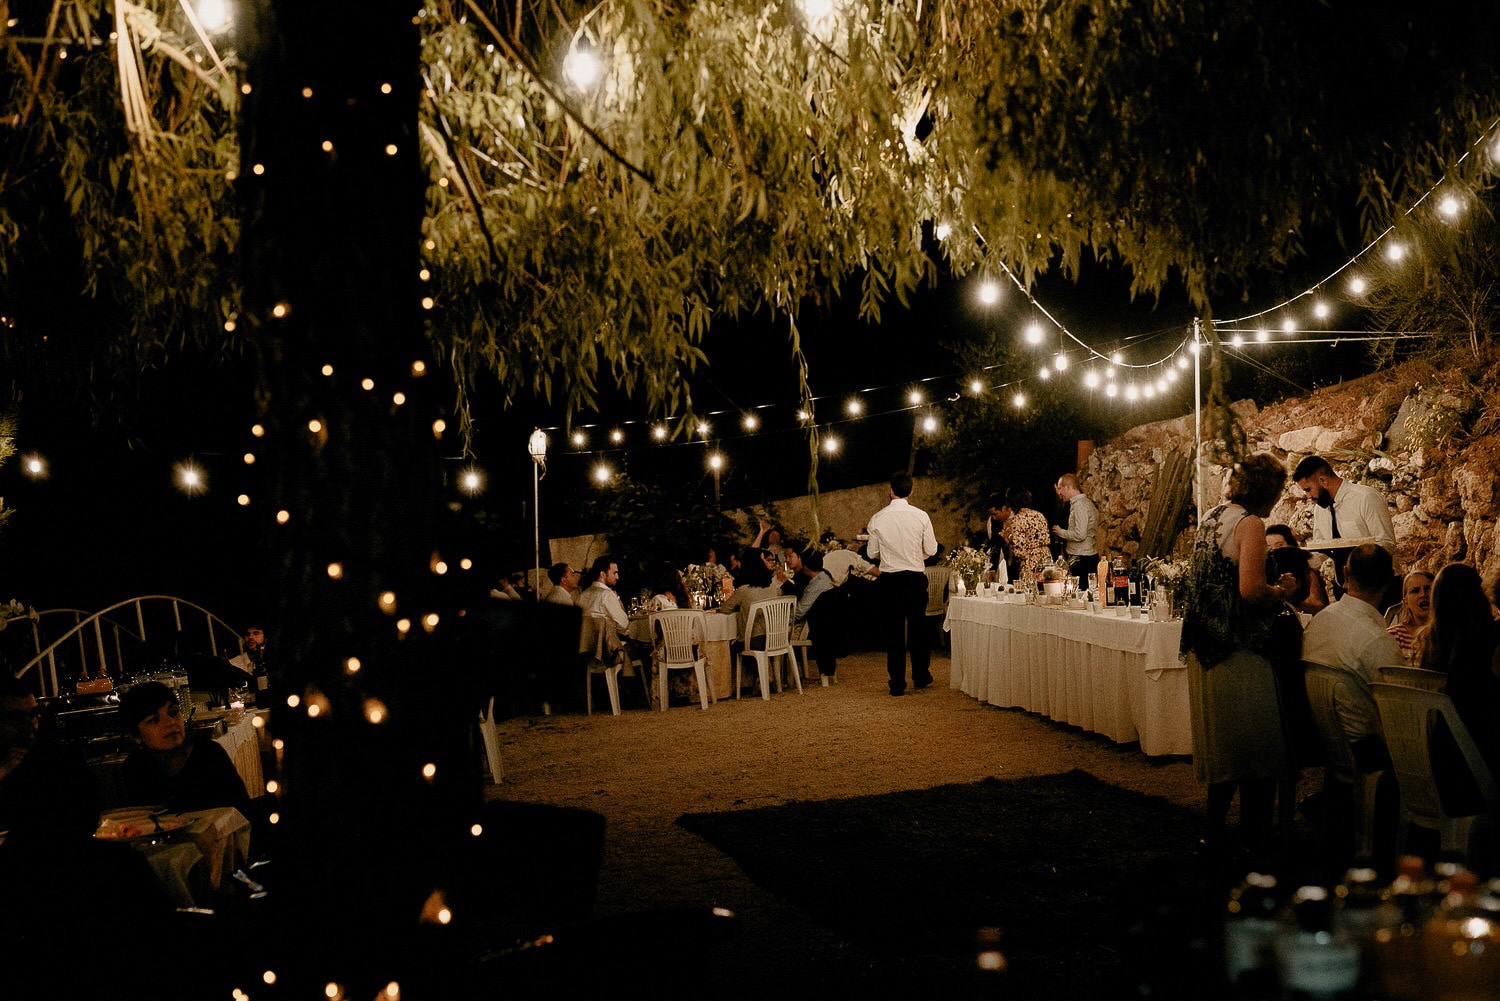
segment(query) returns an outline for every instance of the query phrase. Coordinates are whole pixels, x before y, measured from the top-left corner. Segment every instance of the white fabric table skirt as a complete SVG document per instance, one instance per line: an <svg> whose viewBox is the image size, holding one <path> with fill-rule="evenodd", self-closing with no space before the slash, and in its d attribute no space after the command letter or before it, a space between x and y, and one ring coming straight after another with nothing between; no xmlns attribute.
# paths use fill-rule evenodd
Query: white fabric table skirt
<svg viewBox="0 0 1500 1001"><path fill-rule="evenodd" d="M260 747L260 730L253 725L253 711L246 711L238 722L227 727L224 733L215 738L228 754L244 782L247 792L252 799L264 794L265 789Z"/></svg>
<svg viewBox="0 0 1500 1001"><path fill-rule="evenodd" d="M704 631L702 654L706 661L706 675L715 699L726 699L732 695L732 664L730 642L736 638L737 616L709 611L703 613ZM648 615L630 619L628 634L632 640L646 644L653 644Z"/></svg>
<svg viewBox="0 0 1500 1001"><path fill-rule="evenodd" d="M996 706L1017 707L1099 733L1121 743L1138 741L1146 755L1192 754L1186 667L1179 656L1182 621L1153 622L1143 618L1004 602L995 598L954 597L949 602L945 628L951 632L950 686Z"/></svg>

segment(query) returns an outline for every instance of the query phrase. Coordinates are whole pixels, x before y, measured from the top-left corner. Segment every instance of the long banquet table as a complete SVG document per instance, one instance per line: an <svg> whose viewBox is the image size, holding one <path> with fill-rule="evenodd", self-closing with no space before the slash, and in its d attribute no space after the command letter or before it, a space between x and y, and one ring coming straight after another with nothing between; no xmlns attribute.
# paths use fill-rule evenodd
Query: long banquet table
<svg viewBox="0 0 1500 1001"><path fill-rule="evenodd" d="M949 603L945 628L951 632L951 687L996 706L1017 707L1105 735L1118 743L1138 742L1146 755L1192 754L1186 667L1179 656L1181 621L1153 622L1144 618L1006 602L990 597L953 597Z"/></svg>

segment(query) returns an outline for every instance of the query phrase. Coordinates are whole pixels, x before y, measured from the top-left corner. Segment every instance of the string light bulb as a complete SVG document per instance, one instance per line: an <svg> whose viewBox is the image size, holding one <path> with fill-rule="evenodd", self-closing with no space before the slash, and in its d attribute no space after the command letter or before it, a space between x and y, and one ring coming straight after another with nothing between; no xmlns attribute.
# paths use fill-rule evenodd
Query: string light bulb
<svg viewBox="0 0 1500 1001"><path fill-rule="evenodd" d="M1044 331L1042 327L1039 323L1032 323L1026 327L1024 334L1025 342L1031 345L1039 345L1044 338Z"/></svg>
<svg viewBox="0 0 1500 1001"><path fill-rule="evenodd" d="M585 91L590 90L602 74L602 66L599 60L593 53L586 50L574 49L565 57L563 67L564 76L578 88Z"/></svg>
<svg viewBox="0 0 1500 1001"><path fill-rule="evenodd" d="M746 413L742 420L742 426L747 431L755 431L759 425L759 420L758 416L752 413Z"/></svg>
<svg viewBox="0 0 1500 1001"><path fill-rule="evenodd" d="M668 436L668 430L665 425L660 424L653 426L652 433L652 437L658 441L665 441Z"/></svg>
<svg viewBox="0 0 1500 1001"><path fill-rule="evenodd" d="M586 445L587 439L585 434L581 430L573 432L571 439L572 444L576 447L581 448Z"/></svg>
<svg viewBox="0 0 1500 1001"><path fill-rule="evenodd" d="M1053 368L1059 373L1065 371L1068 366L1068 360L1065 354L1060 353L1054 357Z"/></svg>
<svg viewBox="0 0 1500 1001"><path fill-rule="evenodd" d="M951 233L951 225L944 221L936 224L934 228L934 235L937 240L945 240Z"/></svg>
<svg viewBox="0 0 1500 1001"><path fill-rule="evenodd" d="M939 425L938 419L932 414L925 415L920 423L923 431L929 434L935 433L938 429Z"/></svg>
<svg viewBox="0 0 1500 1001"><path fill-rule="evenodd" d="M1013 395L1012 400L1013 406L1017 409L1025 408L1026 403L1026 397L1024 393L1020 392L1017 392Z"/></svg>
<svg viewBox="0 0 1500 1001"><path fill-rule="evenodd" d="M913 388L908 392L907 397L908 403L913 406L919 405L923 402L924 397L920 389Z"/></svg>
<svg viewBox="0 0 1500 1001"><path fill-rule="evenodd" d="M1438 202L1438 209L1439 213L1451 220L1456 219L1462 210L1462 202L1452 192L1442 196Z"/></svg>
<svg viewBox="0 0 1500 1001"><path fill-rule="evenodd" d="M841 439L836 435L830 434L823 438L822 447L824 453L831 456L838 453L841 447Z"/></svg>
<svg viewBox="0 0 1500 1001"><path fill-rule="evenodd" d="M484 488L484 479L483 472L476 467L469 467L461 473L459 482L462 490L469 495L479 494Z"/></svg>
<svg viewBox="0 0 1500 1001"><path fill-rule="evenodd" d="M184 493L191 495L199 493L206 489L207 478L205 473L200 468L190 461L177 464L175 468L175 479L179 489Z"/></svg>
<svg viewBox="0 0 1500 1001"><path fill-rule="evenodd" d="M860 416L863 412L864 408L863 402L857 398L851 398L846 402L845 409L847 414L852 417Z"/></svg>
<svg viewBox="0 0 1500 1001"><path fill-rule="evenodd" d="M608 464L602 462L595 465L593 469L593 477L596 483L602 485L608 483L614 474Z"/></svg>
<svg viewBox="0 0 1500 1001"><path fill-rule="evenodd" d="M47 475L47 462L40 454L32 453L23 457L22 462L23 471L28 478L35 480L45 479Z"/></svg>
<svg viewBox="0 0 1500 1001"><path fill-rule="evenodd" d="M1363 295L1367 289L1367 283L1365 279L1358 275L1350 276L1347 287L1349 291L1352 295L1359 296Z"/></svg>
<svg viewBox="0 0 1500 1001"><path fill-rule="evenodd" d="M716 473L721 471L724 465L724 458L722 454L718 452L714 452L709 455L708 460L708 466L712 471Z"/></svg>
<svg viewBox="0 0 1500 1001"><path fill-rule="evenodd" d="M978 286L977 295L980 304L987 306L991 306L997 303L1000 297L1000 286L994 280L985 280Z"/></svg>
<svg viewBox="0 0 1500 1001"><path fill-rule="evenodd" d="M1405 245L1399 242L1393 242L1386 248L1386 256L1388 260L1394 263L1398 263L1405 258L1407 251Z"/></svg>
<svg viewBox="0 0 1500 1001"><path fill-rule="evenodd" d="M984 384L982 380L978 378L972 378L969 384L969 389L972 394L977 395L981 394L984 390Z"/></svg>

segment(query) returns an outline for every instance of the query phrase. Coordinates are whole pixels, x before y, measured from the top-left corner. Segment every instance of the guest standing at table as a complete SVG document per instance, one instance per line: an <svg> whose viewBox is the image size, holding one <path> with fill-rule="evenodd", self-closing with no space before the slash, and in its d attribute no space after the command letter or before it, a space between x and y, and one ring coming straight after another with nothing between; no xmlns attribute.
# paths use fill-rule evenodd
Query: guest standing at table
<svg viewBox="0 0 1500 1001"><path fill-rule="evenodd" d="M1067 526L1051 525L1051 534L1062 541L1071 574L1086 580L1096 572L1099 559L1096 544L1098 514L1096 506L1081 490L1075 474L1066 473L1059 477L1055 487L1058 498L1068 506Z"/></svg>
<svg viewBox="0 0 1500 1001"><path fill-rule="evenodd" d="M1267 654L1274 644L1277 617L1285 602L1296 594L1297 580L1287 573L1268 583L1264 519L1286 486L1286 471L1280 462L1267 453L1257 453L1234 465L1226 487L1227 500L1202 518L1191 571L1193 586L1184 618L1182 645L1187 654L1195 774L1207 787L1207 826L1205 843L1214 850L1222 849L1228 813L1236 788L1240 791L1242 825L1251 848L1263 848L1269 836L1277 782L1291 776L1290 757L1273 662Z"/></svg>
<svg viewBox="0 0 1500 1001"><path fill-rule="evenodd" d="M1015 580L1022 585L1035 587L1043 567L1050 560L1049 543L1049 529L1047 520L1041 512L1032 508L1032 496L1029 490L1018 488L1010 494L1009 505L1014 513L1006 523L1001 535L1011 547L1018 564Z"/></svg>
<svg viewBox="0 0 1500 1001"><path fill-rule="evenodd" d="M1317 542L1344 539L1369 539L1396 556L1396 540L1388 502L1380 492L1368 486L1343 480L1335 474L1326 459L1316 455L1310 455L1300 461L1292 476L1306 497L1315 503L1310 548L1317 549ZM1335 579L1342 586L1343 559L1335 558Z"/></svg>
<svg viewBox="0 0 1500 1001"><path fill-rule="evenodd" d="M206 733L188 739L175 691L157 681L134 685L121 696L119 714L122 728L138 745L127 758L120 773L129 803L163 805L174 813L228 806L251 818L250 800L243 781L226 751Z"/></svg>
<svg viewBox="0 0 1500 1001"><path fill-rule="evenodd" d="M931 685L929 639L925 628L928 593L925 559L937 553L937 543L929 515L907 501L914 487L911 475L904 471L894 474L889 483L890 503L871 517L868 524L868 552L871 559L878 560L882 569L877 581L886 644L889 693L894 697L906 694L906 661L910 653L912 686L919 690Z"/></svg>

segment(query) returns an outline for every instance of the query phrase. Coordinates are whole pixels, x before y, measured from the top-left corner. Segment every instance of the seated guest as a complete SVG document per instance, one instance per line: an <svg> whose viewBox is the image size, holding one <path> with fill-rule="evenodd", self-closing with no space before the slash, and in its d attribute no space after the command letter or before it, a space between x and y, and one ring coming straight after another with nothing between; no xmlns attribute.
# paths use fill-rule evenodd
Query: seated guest
<svg viewBox="0 0 1500 1001"><path fill-rule="evenodd" d="M243 782L226 751L206 733L188 739L175 692L159 682L148 682L132 686L121 697L119 714L123 731L139 745L126 759L121 774L128 802L138 804L160 804L175 812L230 806L251 818L250 800Z"/></svg>
<svg viewBox="0 0 1500 1001"><path fill-rule="evenodd" d="M779 597L781 592L773 585L770 571L758 557L746 555L735 589L716 611L725 614L735 614L737 618L736 636L744 636L750 606L756 602Z"/></svg>
<svg viewBox="0 0 1500 1001"><path fill-rule="evenodd" d="M1493 617L1493 609L1476 570L1466 564L1450 563L1441 569L1433 580L1429 623L1419 632L1416 666L1443 672L1448 676L1443 688L1491 769L1500 772L1500 679L1497 675L1497 627ZM1434 769L1438 768L1440 758L1446 757L1434 746ZM1500 585L1492 585L1492 593L1500 593Z"/></svg>
<svg viewBox="0 0 1500 1001"><path fill-rule="evenodd" d="M491 589L490 596L498 600L521 601L525 599L519 588L524 582L524 574L517 572L500 579L495 587Z"/></svg>
<svg viewBox="0 0 1500 1001"><path fill-rule="evenodd" d="M831 577L824 568L824 555L816 550L810 549L801 557L799 573L803 580L803 589L793 613L793 627L806 627L811 644L811 654L826 687L835 677L837 668L838 626L835 608L841 596L832 593L836 590Z"/></svg>
<svg viewBox="0 0 1500 1001"><path fill-rule="evenodd" d="M755 538L750 545L750 549L761 549L769 552L779 559L780 553L783 547L783 538L780 530L763 517L758 517L759 531Z"/></svg>
<svg viewBox="0 0 1500 1001"><path fill-rule="evenodd" d="M648 611L659 611L671 609L683 609L691 607L682 577L682 573L669 561L663 561L653 573L650 586L653 593L647 604Z"/></svg>
<svg viewBox="0 0 1500 1001"><path fill-rule="evenodd" d="M1 994L8 998L157 997L191 997L191 991L173 989L173 976L164 977L161 947L172 935L173 905L145 857L126 844L94 839L99 823L98 794L94 779L80 755L48 753L54 748L38 746L4 782L10 807L9 831L0 847L0 891L6 903L0 907L0 962L8 972ZM109 921L111 945L107 963L78 941L80 921ZM27 991L24 983L45 984L45 990Z"/></svg>
<svg viewBox="0 0 1500 1001"><path fill-rule="evenodd" d="M1348 703L1336 702L1333 708L1362 771L1374 771L1390 767L1377 709L1368 686L1379 679L1379 668L1403 663L1403 657L1395 640L1387 632L1377 604L1389 586L1393 574L1391 554L1372 543L1350 551L1345 570L1345 596L1311 619L1303 633L1302 660L1347 672L1358 683L1347 690L1355 694Z"/></svg>
<svg viewBox="0 0 1500 1001"><path fill-rule="evenodd" d="M610 641L612 649L619 649L626 637L630 622L615 588L619 581L618 563L614 557L604 555L595 559L591 569L592 581L579 597L578 603L584 614L580 638L580 652L591 657L595 652L600 627L609 629L620 644Z"/></svg>
<svg viewBox="0 0 1500 1001"><path fill-rule="evenodd" d="M797 596L805 583L800 574L803 565L801 544L785 544L782 550L782 561L773 568L773 585L777 586L783 596Z"/></svg>
<svg viewBox="0 0 1500 1001"><path fill-rule="evenodd" d="M1430 620L1433 575L1425 571L1412 571L1406 575L1402 583L1402 600L1387 610L1385 617L1389 632L1396 640L1409 661L1415 653L1417 634Z"/></svg>
<svg viewBox="0 0 1500 1001"><path fill-rule="evenodd" d="M1297 594L1289 602L1301 612L1314 614L1328 606L1329 600L1324 579L1311 565L1311 553L1300 548L1289 526L1282 524L1268 525L1265 531L1267 549L1278 575L1283 572L1290 573L1298 580Z"/></svg>
<svg viewBox="0 0 1500 1001"><path fill-rule="evenodd" d="M547 594L544 600L550 603L571 606L576 606L579 592L579 573L566 562L553 564L547 571L549 579L554 586Z"/></svg>

